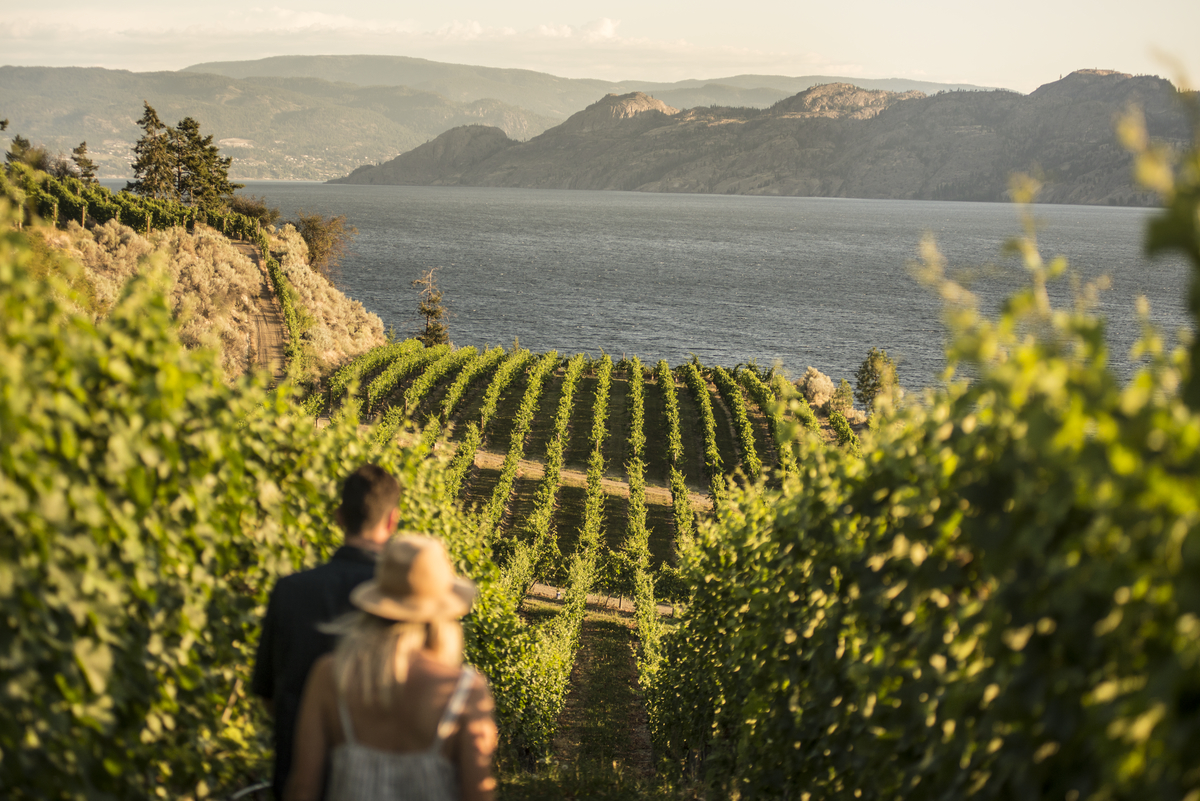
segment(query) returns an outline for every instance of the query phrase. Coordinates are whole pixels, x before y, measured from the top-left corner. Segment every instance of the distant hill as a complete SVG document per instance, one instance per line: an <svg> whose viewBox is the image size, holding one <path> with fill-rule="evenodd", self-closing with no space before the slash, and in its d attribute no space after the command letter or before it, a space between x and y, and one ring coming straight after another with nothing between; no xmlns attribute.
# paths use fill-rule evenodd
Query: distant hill
<svg viewBox="0 0 1200 801"><path fill-rule="evenodd" d="M1133 103L1145 109L1152 137L1185 142L1190 132L1170 82L1158 78L1087 69L1046 85L1026 97L1009 91L923 93L870 90L840 82L805 90L766 109L705 107L679 111L641 92L609 96L527 142L519 143L481 125L452 131L385 164L359 168L338 183L430 184L915 199L1001 200L1007 197L1009 175L1027 170L1044 176L1043 202L1143 205L1152 199L1132 186L1129 155L1115 141L1113 120Z"/></svg>
<svg viewBox="0 0 1200 801"><path fill-rule="evenodd" d="M631 80L615 82L587 79L569 79L529 70L507 69L443 63L416 58L396 56L351 55L347 56L281 56L249 61L209 62L186 67L185 71L217 74L237 78L260 76L285 77L309 77L368 86L405 86L438 94L455 101L466 102L487 98L509 103L552 118L564 119L607 93L621 94L640 91L681 109L704 105L743 106L764 108L785 97L819 84L846 82L865 88L904 92L912 90L929 92L985 89L969 84L944 84L903 79L864 79L829 76L797 76L745 75L668 83Z"/></svg>
<svg viewBox="0 0 1200 801"><path fill-rule="evenodd" d="M219 142L223 153L234 158L231 174L235 179L297 179L322 180L342 174L363 163L384 160L416 146L453 127L475 122L495 126L517 140L536 135L557 121L497 100L455 101L434 93L401 86L371 87L304 77L239 79L195 72L140 73L92 68L0 67L0 114L11 121L7 135L19 134L64 153L85 139L102 177L125 177L130 174L131 148L142 133L135 123L142 113L142 100L149 101L169 125L190 114Z"/></svg>

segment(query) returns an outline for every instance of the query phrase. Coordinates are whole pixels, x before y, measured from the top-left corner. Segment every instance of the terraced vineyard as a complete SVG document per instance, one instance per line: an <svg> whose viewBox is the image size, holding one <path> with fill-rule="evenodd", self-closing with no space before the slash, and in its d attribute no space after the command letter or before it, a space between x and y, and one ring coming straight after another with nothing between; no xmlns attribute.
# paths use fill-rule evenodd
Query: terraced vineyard
<svg viewBox="0 0 1200 801"><path fill-rule="evenodd" d="M707 368L698 364L644 366L639 360L519 351L427 348L411 340L371 350L335 375L321 405L333 416L350 409L375 424L375 437L393 437L407 417L423 444L447 460L446 494L472 512L501 569L503 587L535 629L535 648L544 667L539 690L549 697L551 753L561 758L577 735L571 723L594 676L595 649L618 654L616 668L634 676L647 662L633 659L630 644L659 637L677 605L688 598L676 568L677 545L693 537L698 520L713 514L728 482L745 483L750 471L778 472L781 454L791 455L775 438L791 417L776 396L792 389L788 381L740 369ZM634 681L623 691L627 708L612 719L646 719ZM613 736L627 747L648 735L643 721L639 731Z"/></svg>
<svg viewBox="0 0 1200 801"><path fill-rule="evenodd" d="M777 433L788 414L773 404L789 384L749 370L686 364L672 370L664 362L650 370L635 358L621 361L518 351L429 348L409 340L370 351L336 374L325 405L331 415L351 404L368 419L382 424L376 432L391 437L407 416L428 445L449 456L451 496L478 512L501 565L515 571L514 555L521 554L521 584L562 584L588 523L590 505L601 547L596 590L616 598L632 596L631 577L619 558L630 527L646 527L650 572L656 574L675 565L677 537L691 535L697 516L710 516L727 480L742 481L755 470L777 471L781 466ZM635 487L636 511L631 514L631 486ZM351 379L359 389L348 394Z"/></svg>

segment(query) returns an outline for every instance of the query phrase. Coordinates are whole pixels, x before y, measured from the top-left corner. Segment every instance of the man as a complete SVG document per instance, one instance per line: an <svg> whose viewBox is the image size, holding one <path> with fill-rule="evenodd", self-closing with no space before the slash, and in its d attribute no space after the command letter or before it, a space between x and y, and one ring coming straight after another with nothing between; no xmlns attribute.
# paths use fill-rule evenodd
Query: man
<svg viewBox="0 0 1200 801"><path fill-rule="evenodd" d="M275 754L273 792L281 799L291 764L294 729L305 681L314 661L334 648L334 636L319 632L316 626L333 620L354 609L349 600L352 588L373 578L378 554L398 527L400 487L395 478L380 467L370 464L360 467L345 480L337 519L345 534L344 543L324 565L279 579L272 592L263 624L250 691L263 698L275 721Z"/></svg>

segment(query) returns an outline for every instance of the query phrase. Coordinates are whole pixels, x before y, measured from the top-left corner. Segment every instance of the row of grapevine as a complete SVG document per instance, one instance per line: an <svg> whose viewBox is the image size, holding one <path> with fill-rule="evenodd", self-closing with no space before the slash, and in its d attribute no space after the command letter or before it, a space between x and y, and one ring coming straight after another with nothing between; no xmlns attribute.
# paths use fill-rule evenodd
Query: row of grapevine
<svg viewBox="0 0 1200 801"><path fill-rule="evenodd" d="M505 579L511 591L522 593L532 582L542 558L553 543L556 554L558 545L552 539L552 526L570 420L574 405L575 392L587 360L586 354L579 353L569 360L565 371L552 434L547 446L547 454L543 477L535 494L533 508L524 524L524 532L505 569Z"/></svg>
<svg viewBox="0 0 1200 801"><path fill-rule="evenodd" d="M721 457L717 446L715 418L707 385L696 364L691 362L682 365L679 369L700 410L701 423L704 430L705 462L710 484L710 492L713 502L714 509L719 509L725 486L725 480Z"/></svg>
<svg viewBox="0 0 1200 801"><path fill-rule="evenodd" d="M412 383L405 391L402 404L406 414L412 414L437 383L449 373L456 370L477 354L477 349L471 346L449 352L433 364Z"/></svg>
<svg viewBox="0 0 1200 801"><path fill-rule="evenodd" d="M480 527L488 538L494 538L496 529L500 523L512 489L520 459L524 452L524 444L537 412L544 382L556 368L560 362L557 352L551 351L539 358L529 372L526 390L517 413L512 423L510 445L497 482L483 516Z"/></svg>
<svg viewBox="0 0 1200 801"><path fill-rule="evenodd" d="M402 403L391 405L376 425L375 436L382 441L394 437L406 419L410 419L411 412L416 409L429 391L448 373L461 366L465 362L475 356L477 350L473 347L468 347L446 352L443 356L432 363L405 391Z"/></svg>
<svg viewBox="0 0 1200 801"><path fill-rule="evenodd" d="M482 441L482 435L495 412L500 396L532 357L528 350L521 349L512 352L498 368L485 394L478 423L472 421L467 428L448 469L447 489L451 498L456 498L460 492L463 480L473 464L475 454Z"/></svg>
<svg viewBox="0 0 1200 801"><path fill-rule="evenodd" d="M503 347L497 346L483 353L475 355L461 370L445 396L438 412L434 413L427 422L422 433L421 442L426 451L432 448L435 441L442 432L444 423L451 420L454 411L468 389L478 377L494 367L505 355Z"/></svg>
<svg viewBox="0 0 1200 801"><path fill-rule="evenodd" d="M777 398L769 387L761 381L754 371L747 369L741 371L738 377L742 385L766 418L769 432L779 454L780 469L787 473L793 473L796 467L794 450L790 442L784 441L788 434L784 419L785 404L783 398Z"/></svg>
<svg viewBox="0 0 1200 801"><path fill-rule="evenodd" d="M269 773L270 721L246 689L267 594L278 577L326 558L338 546L333 500L345 475L368 460L388 467L407 489L400 500L401 525L443 539L459 570L481 590L465 632L467 659L489 675L506 760L513 751L544 757L557 711L540 698L536 633L522 623L513 600L501 591L498 571L474 528L445 496L439 464L396 442L376 448L349 415L321 429L288 398L253 382L226 385L215 353L188 350L178 341L168 300L149 277L136 277L103 321L75 313L57 276L35 282L18 267L32 258L28 241L8 216L0 218L0 349L8 356L0 373L0 419L5 420L5 458L0 461L4 533L0 543L0 609L7 624L0 682L9 689L0 721L0 786L6 799L224 797Z"/></svg>
<svg viewBox="0 0 1200 801"><path fill-rule="evenodd" d="M330 402L335 404L346 393L352 383L359 381L363 376L368 375L395 359L423 348L422 343L414 338L397 342L389 343L375 347L361 354L337 370L329 380L328 391Z"/></svg>
<svg viewBox="0 0 1200 801"><path fill-rule="evenodd" d="M806 430L815 433L820 432L820 425L807 400L802 396L797 394L790 383L777 374L771 381L776 394L781 400L785 399L789 400L789 408Z"/></svg>
<svg viewBox="0 0 1200 801"><path fill-rule="evenodd" d="M1200 374L1200 342L1172 351L1148 323L1138 347L1147 359L1126 382L1111 371L1103 321L1081 308L1052 309L1046 284L1062 263L1046 266L1029 240L1019 245L1033 280L989 320L968 290L949 279L937 250L927 247L925 277L946 302L949 364L973 377L936 390L879 425L869 462L802 436L799 476L779 487L739 490L689 552L685 567L696 591L678 627L663 639L663 658L646 696L656 750L676 766L697 758L715 796L851 799L1200 799ZM1182 250L1200 273L1198 147L1188 157L1185 185L1166 195L1172 208L1149 225L1149 250ZM1146 154L1139 172L1170 185L1170 172L1159 149Z"/></svg>
<svg viewBox="0 0 1200 801"><path fill-rule="evenodd" d="M661 359L656 366L657 385L664 398L665 414L668 426L668 452L670 468L670 480L675 528L676 542L681 543L689 539L694 530L695 518L690 501L690 495L684 476L679 468L683 458L683 450L678 401L675 386L675 379L666 361Z"/></svg>
<svg viewBox="0 0 1200 801"><path fill-rule="evenodd" d="M89 218L99 225L115 220L141 233L178 227L192 228L196 222L203 222L220 231L228 237L253 241L260 228L257 220L238 213L190 206L172 200L149 198L124 191L114 192L98 184L86 183L74 177L57 178L19 162L7 164L0 191L17 205L24 205L52 225L65 228L72 221L84 226Z"/></svg>
<svg viewBox="0 0 1200 801"><path fill-rule="evenodd" d="M366 396L366 406L368 410L376 410L384 399L391 394L399 382L419 369L440 358L449 351L449 345L439 345L429 348L425 348L402 355L392 361L368 386Z"/></svg>
<svg viewBox="0 0 1200 801"><path fill-rule="evenodd" d="M838 445L844 448L850 453L856 456L862 456L859 439L842 412L835 410L829 414L829 422L836 435Z"/></svg>
<svg viewBox="0 0 1200 801"><path fill-rule="evenodd" d="M605 494L602 485L604 466L602 444L606 428L612 361L606 356L600 361L593 413L592 447L587 476L588 488L584 521L576 549L571 556L562 609L555 618L543 627L539 651L548 662L552 662L558 670L550 677L554 680L546 689L547 694L556 698L560 709L565 699L570 673L575 662L587 597L593 590L598 579L603 540Z"/></svg>
<svg viewBox="0 0 1200 801"><path fill-rule="evenodd" d="M754 441L752 425L746 410L744 398L737 382L723 367L717 366L711 370L712 378L720 394L733 417L734 424L742 450L742 461L748 478L754 480L760 475L763 466Z"/></svg>
<svg viewBox="0 0 1200 801"><path fill-rule="evenodd" d="M301 319L300 305L295 291L278 261L272 257L268 257L266 262L268 274L281 308L287 339L285 346L285 353L288 358L288 375L293 377L303 374L304 358L304 350L302 336L305 327Z"/></svg>
<svg viewBox="0 0 1200 801"><path fill-rule="evenodd" d="M649 686L657 669L663 626L658 614L649 546L649 531L646 524L647 514L645 486L645 464L643 460L645 440L644 425L644 376L641 363L636 356L629 360L630 391L629 398L629 415L630 419L629 448L630 457L627 467L629 491L626 537L622 550L622 560L630 573L639 644L637 661L640 686Z"/></svg>

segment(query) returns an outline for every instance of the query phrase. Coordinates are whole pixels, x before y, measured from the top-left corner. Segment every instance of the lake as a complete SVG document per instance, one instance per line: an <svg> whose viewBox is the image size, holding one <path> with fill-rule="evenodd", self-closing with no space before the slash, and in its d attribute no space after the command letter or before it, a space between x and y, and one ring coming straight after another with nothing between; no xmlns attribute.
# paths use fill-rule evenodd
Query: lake
<svg viewBox="0 0 1200 801"><path fill-rule="evenodd" d="M1000 256L1005 242L1022 231L1018 208L1004 204L447 187L381 187L250 181L242 192L263 196L288 217L300 209L344 216L359 232L342 267L342 288L404 336L421 328L413 279L433 267L452 314L448 324L455 345L511 344L515 338L534 351L638 356L649 364L665 357L673 366L696 354L704 364L779 363L796 377L810 364L836 379L851 378L871 346L885 348L898 362L902 382L911 388L933 384L945 365L939 300L911 274L923 235L933 234L953 270L968 275L985 308L992 309L1024 281L1024 270L1014 258ZM1064 254L1082 281L1108 275L1112 285L1099 296L1098 311L1108 319L1113 365L1123 377L1133 372L1127 353L1141 331L1134 305L1138 295L1149 297L1155 322L1171 335L1191 323L1184 303L1189 270L1181 258L1146 259L1141 249L1148 209L1042 205L1034 208L1042 257ZM1069 304L1073 296L1070 280L1051 288L1056 303Z"/></svg>

